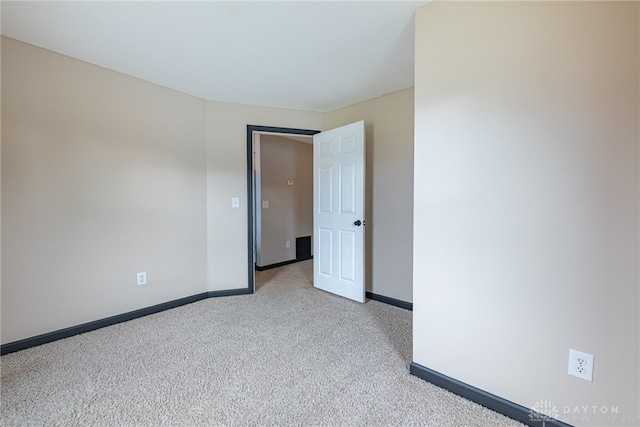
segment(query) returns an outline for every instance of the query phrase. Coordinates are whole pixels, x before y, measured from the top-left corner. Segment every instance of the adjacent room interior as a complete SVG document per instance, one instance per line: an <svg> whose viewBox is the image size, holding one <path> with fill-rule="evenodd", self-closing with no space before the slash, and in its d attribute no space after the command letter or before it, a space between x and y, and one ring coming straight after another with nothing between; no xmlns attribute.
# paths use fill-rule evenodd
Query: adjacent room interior
<svg viewBox="0 0 640 427"><path fill-rule="evenodd" d="M255 212L255 269L262 270L287 263L311 259L313 254L313 138L309 136L290 134L262 133L254 133L253 141L254 153L254 183L255 187L253 204Z"/></svg>

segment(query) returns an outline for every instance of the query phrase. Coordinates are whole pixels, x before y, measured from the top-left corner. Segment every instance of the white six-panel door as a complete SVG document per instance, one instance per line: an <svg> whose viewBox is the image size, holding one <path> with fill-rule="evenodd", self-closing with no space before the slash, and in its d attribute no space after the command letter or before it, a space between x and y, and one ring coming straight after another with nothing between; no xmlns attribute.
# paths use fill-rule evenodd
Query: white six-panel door
<svg viewBox="0 0 640 427"><path fill-rule="evenodd" d="M365 148L364 121L355 123L314 135L313 149L314 171L314 286L320 289L361 302L365 299L364 260L364 202Z"/></svg>

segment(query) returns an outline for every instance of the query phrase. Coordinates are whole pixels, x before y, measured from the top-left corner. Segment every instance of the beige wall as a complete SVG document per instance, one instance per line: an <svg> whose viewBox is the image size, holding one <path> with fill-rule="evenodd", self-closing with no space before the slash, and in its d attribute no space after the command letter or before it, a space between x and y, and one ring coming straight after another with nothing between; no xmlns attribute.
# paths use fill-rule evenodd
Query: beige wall
<svg viewBox="0 0 640 427"><path fill-rule="evenodd" d="M1 243L2 239L2 187L1 183L2 171L2 136L1 138L2 132L1 120L2 114L1 102L2 96L2 86L1 82L2 78L2 64L1 45L2 41L0 37L0 343L2 342L1 339L2 334L1 331L2 307L2 291L1 293L2 285L2 247ZM1 19L1 11L2 7L0 5L0 21Z"/></svg>
<svg viewBox="0 0 640 427"><path fill-rule="evenodd" d="M205 291L206 220L205 101L3 37L2 39L2 344ZM148 272L148 286L136 286L136 274L139 270Z"/></svg>
<svg viewBox="0 0 640 427"><path fill-rule="evenodd" d="M329 114L205 101L10 39L2 38L2 236L2 272L2 344L203 292L247 287L247 233L246 124L321 130L365 118L372 136L368 139L370 168L369 184L384 186L387 180L396 180L391 168L399 166L398 177L410 170L405 160L411 123L411 91L404 91ZM410 255L396 259L392 246L400 242L406 248L411 236L406 227L382 236L389 241L376 243L374 230L372 258L382 266L373 272L374 293L410 301ZM381 228L381 219L396 212L385 207L381 197L397 201L395 192L390 189L372 195L380 200L371 221ZM402 126L401 150L389 151L379 142L396 138L393 126ZM147 271L150 284L139 287L134 284L137 271ZM402 225L410 224L410 207L397 210ZM240 208L231 208L231 197L240 197ZM387 162L374 156L390 155Z"/></svg>
<svg viewBox="0 0 640 427"><path fill-rule="evenodd" d="M313 232L313 145L274 135L262 134L260 140L261 168L261 187L262 201L269 201L269 208L261 208L261 257L259 267L296 259L296 237L311 236ZM289 178L295 181L293 186L288 185ZM290 247L286 248L286 241L290 241Z"/></svg>
<svg viewBox="0 0 640 427"><path fill-rule="evenodd" d="M247 287L246 124L321 129L324 114L205 101L6 38L2 38L2 213L2 344L203 292ZM148 272L149 285L136 287L135 274L140 271ZM240 197L241 208L231 209L231 197Z"/></svg>
<svg viewBox="0 0 640 427"><path fill-rule="evenodd" d="M325 130L361 120L365 120L366 130L366 257L367 291L408 302L412 302L413 188L413 122L414 108L413 88L386 95L375 99L326 114Z"/></svg>
<svg viewBox="0 0 640 427"><path fill-rule="evenodd" d="M629 425L629 418L611 423L579 408L578 419L564 418L565 407L601 406L618 408L618 416L640 416L639 285L639 2L471 2L435 2L416 12L414 262L414 362L527 407L546 400L557 406L561 419L576 425ZM566 375L569 348L595 354L593 383Z"/></svg>

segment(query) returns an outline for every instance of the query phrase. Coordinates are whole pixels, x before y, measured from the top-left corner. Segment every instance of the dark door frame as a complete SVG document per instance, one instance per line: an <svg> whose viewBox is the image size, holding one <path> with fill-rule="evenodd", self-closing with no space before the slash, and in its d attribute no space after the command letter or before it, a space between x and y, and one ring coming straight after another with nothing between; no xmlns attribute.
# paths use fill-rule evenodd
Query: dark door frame
<svg viewBox="0 0 640 427"><path fill-rule="evenodd" d="M275 133L297 135L311 136L321 132L316 130L277 127L253 125L247 125L247 147L246 151L247 157L247 219L247 228L248 238L247 242L248 250L248 286L250 294L255 292L254 274L255 268L254 249L254 214L255 204L253 188L254 175L253 166L253 132Z"/></svg>

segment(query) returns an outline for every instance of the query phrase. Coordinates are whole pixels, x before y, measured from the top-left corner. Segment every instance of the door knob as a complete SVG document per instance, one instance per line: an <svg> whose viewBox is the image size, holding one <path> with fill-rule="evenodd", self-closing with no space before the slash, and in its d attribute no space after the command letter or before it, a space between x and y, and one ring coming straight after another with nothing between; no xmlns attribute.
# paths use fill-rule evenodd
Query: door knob
<svg viewBox="0 0 640 427"><path fill-rule="evenodd" d="M356 220L354 223L355 226L359 226L363 223L359 220Z"/></svg>

